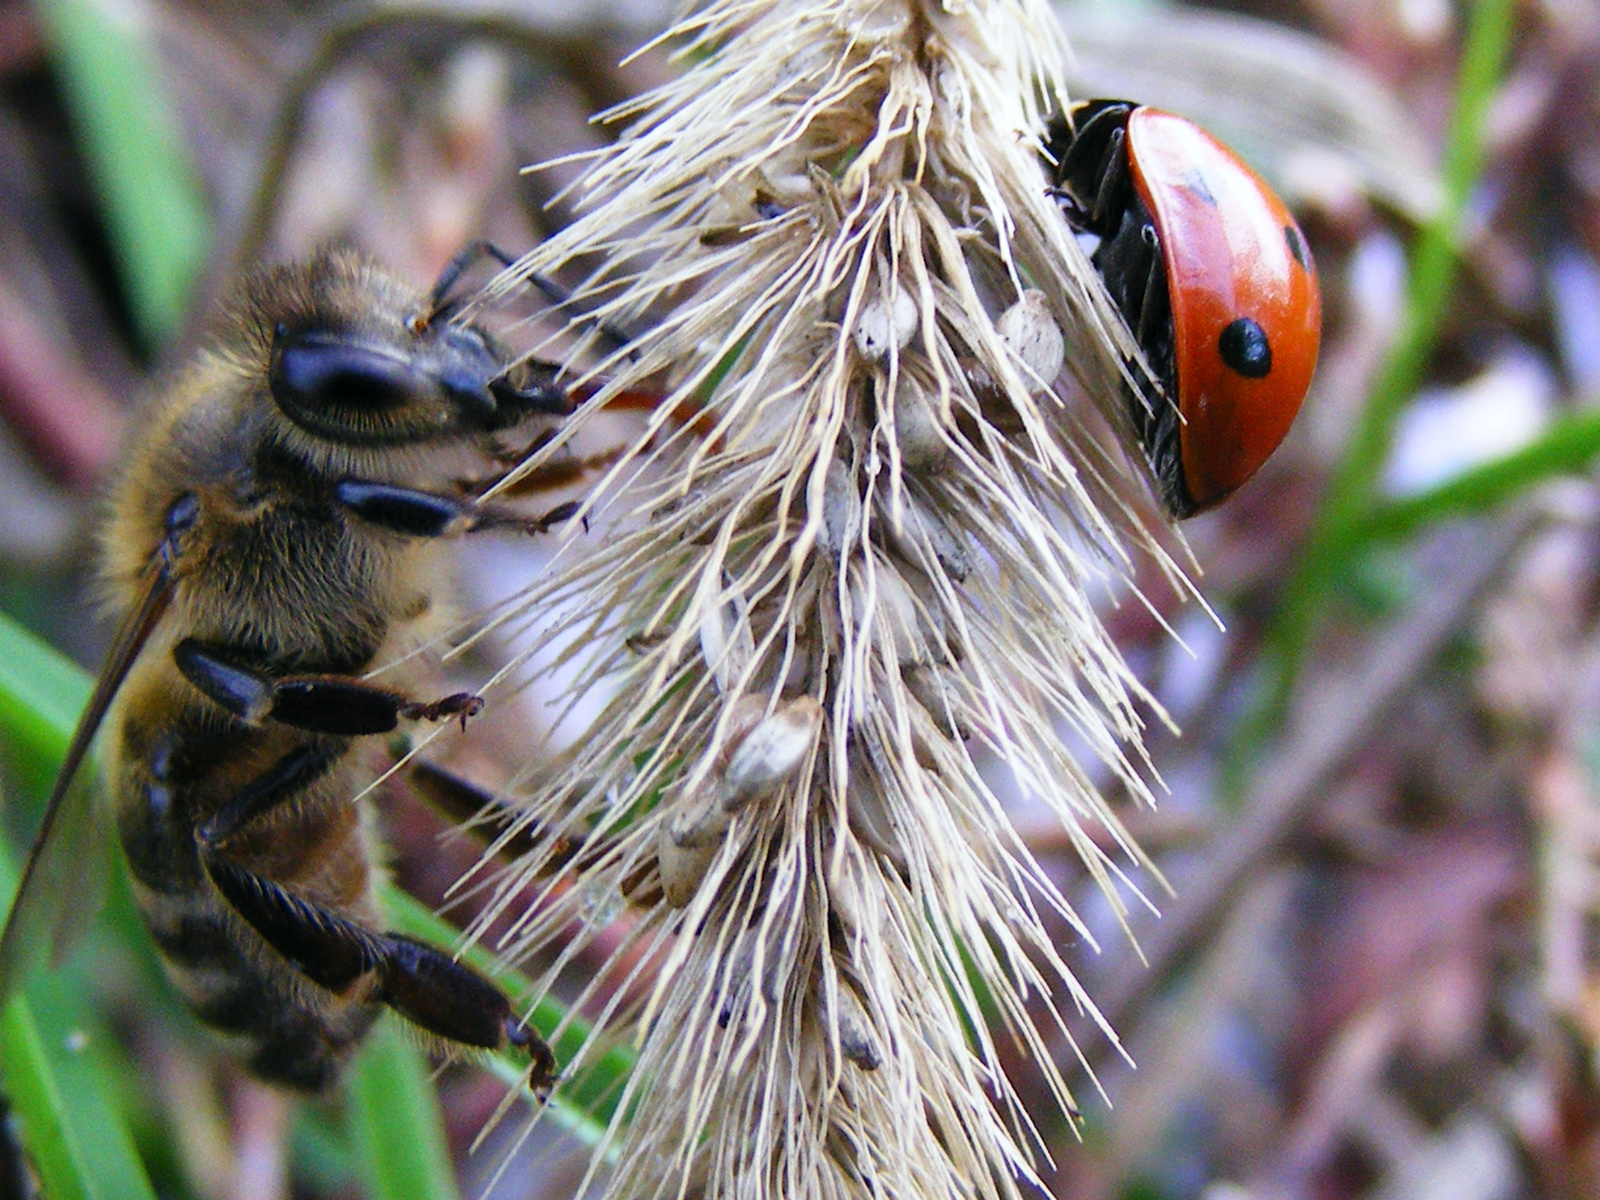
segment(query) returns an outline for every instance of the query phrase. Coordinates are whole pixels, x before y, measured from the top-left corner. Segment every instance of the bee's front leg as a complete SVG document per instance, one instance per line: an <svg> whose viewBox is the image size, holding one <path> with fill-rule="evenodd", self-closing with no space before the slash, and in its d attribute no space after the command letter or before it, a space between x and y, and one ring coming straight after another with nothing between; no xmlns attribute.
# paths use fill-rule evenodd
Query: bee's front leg
<svg viewBox="0 0 1600 1200"><path fill-rule="evenodd" d="M325 674L272 675L230 653L227 649L186 637L174 648L174 659L182 675L201 692L236 717L251 724L271 721L329 736L359 736L393 731L401 719L439 720L454 717L464 722L483 708L483 698L467 692L454 693L434 701L417 701L401 693L350 676Z"/></svg>

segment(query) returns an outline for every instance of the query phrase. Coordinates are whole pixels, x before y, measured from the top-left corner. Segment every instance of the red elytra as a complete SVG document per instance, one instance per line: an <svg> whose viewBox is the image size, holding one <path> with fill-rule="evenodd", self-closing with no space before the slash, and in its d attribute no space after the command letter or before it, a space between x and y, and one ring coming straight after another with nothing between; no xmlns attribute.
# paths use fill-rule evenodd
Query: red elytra
<svg viewBox="0 0 1600 1200"><path fill-rule="evenodd" d="M1093 101L1075 110L1073 127L1058 119L1047 139L1068 219L1103 238L1093 259L1181 420L1171 420L1171 404L1161 397L1136 397L1135 422L1164 500L1175 516L1185 517L1218 504L1251 477L1282 441L1300 408L1313 374L1320 344L1320 292L1303 236L1287 208L1266 183L1230 149L1185 118L1120 101ZM1160 247L1160 278L1151 271L1154 247Z"/></svg>
<svg viewBox="0 0 1600 1200"><path fill-rule="evenodd" d="M1173 322L1177 397L1184 424L1181 440L1184 481L1197 510L1216 504L1248 480L1284 439L1308 391L1318 358L1321 324L1320 290L1302 234L1283 202L1241 158L1192 122L1157 110L1139 107L1129 117L1126 143L1136 188L1154 218L1161 241ZM1261 357L1247 346L1230 352L1224 332L1241 318L1253 321L1267 338L1268 370L1254 378Z"/></svg>

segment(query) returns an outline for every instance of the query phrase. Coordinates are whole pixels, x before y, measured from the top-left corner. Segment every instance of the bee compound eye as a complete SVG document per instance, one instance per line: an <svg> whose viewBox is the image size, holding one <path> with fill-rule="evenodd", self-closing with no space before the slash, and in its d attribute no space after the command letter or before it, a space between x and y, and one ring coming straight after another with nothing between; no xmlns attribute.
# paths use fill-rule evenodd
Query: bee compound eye
<svg viewBox="0 0 1600 1200"><path fill-rule="evenodd" d="M286 336L275 349L270 379L272 394L286 410L297 412L338 407L372 410L394 409L410 401L417 391L417 373L409 359L390 350L363 345L329 334L299 334Z"/></svg>

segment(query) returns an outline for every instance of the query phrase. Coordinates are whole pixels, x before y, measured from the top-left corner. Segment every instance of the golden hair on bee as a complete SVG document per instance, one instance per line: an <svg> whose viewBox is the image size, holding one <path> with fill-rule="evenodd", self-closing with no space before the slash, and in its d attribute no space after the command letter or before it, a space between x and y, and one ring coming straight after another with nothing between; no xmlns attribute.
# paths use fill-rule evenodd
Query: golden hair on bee
<svg viewBox="0 0 1600 1200"><path fill-rule="evenodd" d="M104 572L122 622L56 784L0 947L0 996L9 991L71 921L81 845L94 820L92 791L68 786L103 719L113 813L140 911L176 988L201 1020L229 1037L258 1077L307 1091L325 1089L385 1006L433 1036L466 1047L526 1049L534 1086L549 1085L555 1063L549 1047L519 1021L499 988L439 949L383 929L373 896L373 835L353 799L370 781L357 745L409 721L467 720L484 702L468 692L421 699L410 690L426 681L394 672L395 686L378 686L363 676L430 639L441 573L434 556L447 539L489 529L539 534L572 514L571 504L534 516L474 499L479 487L458 481L462 461L483 465L497 435L571 407L546 370L518 365L482 326L459 319L449 293L478 247L469 248L426 293L404 284L356 252L336 251L254 273L217 316L201 349L158 389L114 489L102 539Z"/></svg>

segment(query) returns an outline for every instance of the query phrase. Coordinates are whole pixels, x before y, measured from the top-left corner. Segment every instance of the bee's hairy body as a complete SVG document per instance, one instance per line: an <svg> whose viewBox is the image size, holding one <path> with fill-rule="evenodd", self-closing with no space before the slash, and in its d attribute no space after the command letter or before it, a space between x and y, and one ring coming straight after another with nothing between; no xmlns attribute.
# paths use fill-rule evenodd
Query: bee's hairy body
<svg viewBox="0 0 1600 1200"><path fill-rule="evenodd" d="M296 751L328 759L316 778L301 782L291 803L230 837L225 853L237 867L373 931L381 927L372 893L371 836L352 800L370 780L355 741L273 724L253 725L225 711L190 685L176 666L171 635L154 637L133 669L111 714L110 765L117 825L133 878L135 899L178 992L201 1020L237 1040L238 1054L262 1077L313 1091L326 1087L381 1010L375 974L368 972L339 994L284 969L283 957L228 905L208 876L195 834L244 788ZM171 626L207 645L226 647L270 675L313 674L356 675L411 648L425 631L412 621L392 630L388 612L434 608L435 599L417 577L434 549L425 543L387 545L351 526L332 503L308 504L292 479L266 488L242 505L226 480L197 492L201 507L178 576Z"/></svg>
<svg viewBox="0 0 1600 1200"><path fill-rule="evenodd" d="M304 264L259 273L217 323L213 340L162 394L116 488L104 539L105 572L120 610L152 615L124 639L129 646L106 718L116 822L133 878L135 899L178 991L200 1019L229 1037L256 1075L307 1091L326 1088L386 1004L442 1040L480 1047L520 1044L533 1056L535 1084L548 1083L553 1059L543 1042L519 1025L498 988L438 950L384 931L373 895L373 838L355 798L371 780L361 741L406 719L466 719L482 702L463 693L424 703L408 691L422 681L397 671L368 682L367 671L403 658L439 631L440 542L481 527L540 531L567 511L530 519L473 501L448 473L481 456L494 433L561 406L546 388L512 384L501 351L478 327L447 322L446 279L429 295L403 286L354 253L328 252Z"/></svg>

